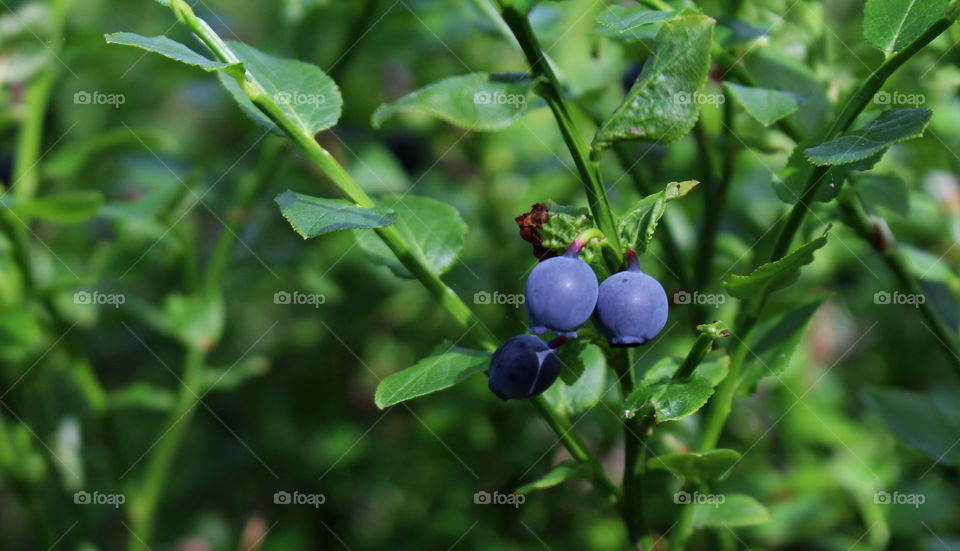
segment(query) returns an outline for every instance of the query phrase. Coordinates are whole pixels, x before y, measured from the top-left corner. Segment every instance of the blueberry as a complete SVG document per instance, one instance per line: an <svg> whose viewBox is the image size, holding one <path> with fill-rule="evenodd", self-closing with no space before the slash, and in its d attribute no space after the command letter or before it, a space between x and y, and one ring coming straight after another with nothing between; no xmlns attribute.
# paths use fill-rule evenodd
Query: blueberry
<svg viewBox="0 0 960 551"><path fill-rule="evenodd" d="M534 335L522 334L513 337L504 342L493 355L489 368L486 372L489 378L488 388L503 400L529 398L542 393L557 379L561 366L561 361L553 349L545 342Z"/></svg>
<svg viewBox="0 0 960 551"><path fill-rule="evenodd" d="M643 344L658 334L666 324L668 313L668 301L665 291L658 281L640 270L636 255L632 251L628 253L628 269L610 276L600 286L596 309L596 318L602 331L614 347L637 346Z"/></svg>
<svg viewBox="0 0 960 551"><path fill-rule="evenodd" d="M588 320L596 305L598 294L598 284L596 276L588 264L579 258L579 252L584 243L576 240L564 255L542 261L532 270L526 282L525 291L525 304L531 323L531 329L534 333L539 334L550 331L560 336L576 338L576 328Z"/></svg>

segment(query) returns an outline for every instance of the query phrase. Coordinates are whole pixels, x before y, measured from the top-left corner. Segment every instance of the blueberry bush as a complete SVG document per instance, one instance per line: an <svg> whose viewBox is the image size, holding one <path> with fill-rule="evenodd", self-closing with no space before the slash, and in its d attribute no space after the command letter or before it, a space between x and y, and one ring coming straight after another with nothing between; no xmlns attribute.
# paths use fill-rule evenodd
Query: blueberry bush
<svg viewBox="0 0 960 551"><path fill-rule="evenodd" d="M435 549L960 549L960 309L960 95L958 0L547 0L188 1L0 1L0 419L0 537L4 549L140 550Z"/></svg>

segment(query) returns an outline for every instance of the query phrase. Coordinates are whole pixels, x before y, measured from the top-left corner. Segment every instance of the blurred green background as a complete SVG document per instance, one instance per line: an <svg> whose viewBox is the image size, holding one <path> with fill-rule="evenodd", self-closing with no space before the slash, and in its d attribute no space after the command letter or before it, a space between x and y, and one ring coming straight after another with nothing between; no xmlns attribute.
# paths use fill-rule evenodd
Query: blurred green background
<svg viewBox="0 0 960 551"><path fill-rule="evenodd" d="M162 33L202 50L163 6L147 1L5 2L0 17L0 179L8 186L15 176L18 133L29 112L29 87L42 77L53 80L34 173L42 196L77 190L100 190L106 201L94 217L75 223L29 219L28 250L38 288L28 293L7 234L0 247L0 549L121 549L131 538L127 506L76 504L75 492L121 494L144 474L145 458L168 432L184 352L150 322L150 311L187 286L193 259L207 260L228 216L233 191L261 167L268 181L246 214L222 289L226 326L207 362L232 373L197 405L160 497L153 549L625 549L626 535L617 514L585 483L571 483L529 495L521 507L474 504L475 491L510 493L568 456L528 404L495 400L479 375L452 389L382 411L372 403L377 381L412 364L457 331L423 288L370 263L347 231L304 242L283 219L272 198L285 189L336 197L335 188L295 152L241 114L214 78L197 69L104 42L104 32ZM898 292L894 278L869 246L838 222L833 204L818 204L803 234L816 235L833 222L833 236L795 288L774 297L769 310L784 313L813 298L827 296L788 371L764 380L756 394L738 401L721 444L746 454L719 490L748 493L769 507L773 522L747 529L699 534L693 549L960 549L957 466L960 448L918 449L895 437L887 424L911 418L901 436L926 428L960 440L960 391L934 336L911 305L877 304L876 292ZM420 115L397 116L375 131L368 121L376 107L443 77L478 71L525 71L523 58L481 2L406 0L239 2L209 0L194 7L220 33L276 55L313 62L335 78L344 94L344 114L336 128L317 137L371 194L411 192L452 204L470 226L461 260L444 279L471 305L477 292L517 293L535 260L512 218L545 200L585 206L583 191L550 112L536 103L520 122L500 133L469 132ZM870 177L854 180L903 243L930 300L956 328L960 223L960 75L956 25L893 77L886 91L920 95L935 115L925 137L894 148L874 170L899 182L883 186ZM720 31L768 86L804 86L808 99L795 119L808 130L825 123L830 107L883 59L861 36L862 2L718 1L697 2L710 16L730 18ZM707 106L702 119L713 148L731 159L728 203L714 261L716 274L745 273L785 209L770 185L792 149L789 139L736 111L723 129L723 107ZM612 111L644 60L655 29L628 40L599 31L595 19L606 1L545 2L531 14L538 34L582 112L582 128ZM616 212L669 181L702 178L702 157L692 136L670 146L630 146L641 184L626 175L616 156L604 157L604 174ZM674 307L665 333L640 352L642 368L669 354L683 355L695 339L693 323L733 318L733 299L717 308ZM574 422L612 476L619 476L622 447L616 388L611 387L604 402ZM695 192L667 215L687 263L692 265L703 207ZM664 473L650 475L645 494L658 533L671 529L676 481ZM511 305L479 304L478 313L502 338L525 331L526 314ZM657 453L685 450L697 416L661 427L651 445ZM669 292L719 292L686 287L657 260L665 254L656 246L643 265ZM879 385L909 390L915 398L885 409L864 397L864 389ZM276 305L273 295L282 292L323 294L323 305ZM323 494L320 506L275 504L274 493ZM925 496L922 506L877 504L878 491ZM125 297L118 307L76 304L77 291ZM50 12L67 5L62 36ZM928 409L935 409L946 425L926 427ZM62 313L64 326L51 322L44 301Z"/></svg>

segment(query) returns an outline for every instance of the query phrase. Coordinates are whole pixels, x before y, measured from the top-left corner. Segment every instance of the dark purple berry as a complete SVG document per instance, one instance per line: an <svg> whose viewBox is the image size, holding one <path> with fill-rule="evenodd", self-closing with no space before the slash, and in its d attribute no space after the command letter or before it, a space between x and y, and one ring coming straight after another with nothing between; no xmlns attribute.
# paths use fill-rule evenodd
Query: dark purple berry
<svg viewBox="0 0 960 551"><path fill-rule="evenodd" d="M489 378L488 388L503 400L528 398L538 395L547 389L558 377L561 366L561 361L553 349L545 342L534 335L522 334L509 339L500 346L491 359L490 367L486 372Z"/></svg>
<svg viewBox="0 0 960 551"><path fill-rule="evenodd" d="M531 323L531 330L537 334L551 331L559 336L576 337L576 329L588 320L595 307L598 294L598 282L595 274L588 264L579 258L579 252L584 244L580 241L575 241L564 255L541 261L531 272L526 282L525 291L525 304Z"/></svg>
<svg viewBox="0 0 960 551"><path fill-rule="evenodd" d="M640 270L636 255L632 251L628 253L628 269L610 276L600 286L596 309L596 318L601 329L613 347L637 346L643 344L658 334L666 324L668 313L668 301L665 291L658 281Z"/></svg>

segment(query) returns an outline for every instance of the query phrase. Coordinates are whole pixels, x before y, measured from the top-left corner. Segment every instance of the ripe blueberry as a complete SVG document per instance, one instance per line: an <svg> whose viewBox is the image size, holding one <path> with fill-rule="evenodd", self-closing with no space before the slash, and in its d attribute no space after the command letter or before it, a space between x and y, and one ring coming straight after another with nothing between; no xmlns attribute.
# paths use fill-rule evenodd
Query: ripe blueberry
<svg viewBox="0 0 960 551"><path fill-rule="evenodd" d="M600 286L596 309L596 318L601 329L613 347L624 347L641 345L651 339L662 330L666 323L668 314L668 301L665 291L658 281L640 270L636 254L631 250L628 254L628 269L610 276Z"/></svg>
<svg viewBox="0 0 960 551"><path fill-rule="evenodd" d="M489 368L486 372L489 378L488 388L503 400L529 398L542 393L557 379L561 366L561 361L553 349L545 342L534 335L522 334L513 337L504 342L493 355Z"/></svg>
<svg viewBox="0 0 960 551"><path fill-rule="evenodd" d="M574 241L564 255L547 259L539 263L531 272L526 282L525 291L525 305L531 321L531 330L537 334L551 331L559 336L577 338L576 329L588 320L596 305L598 293L598 284L596 276L588 264L579 258L579 252L586 243L579 239Z"/></svg>

